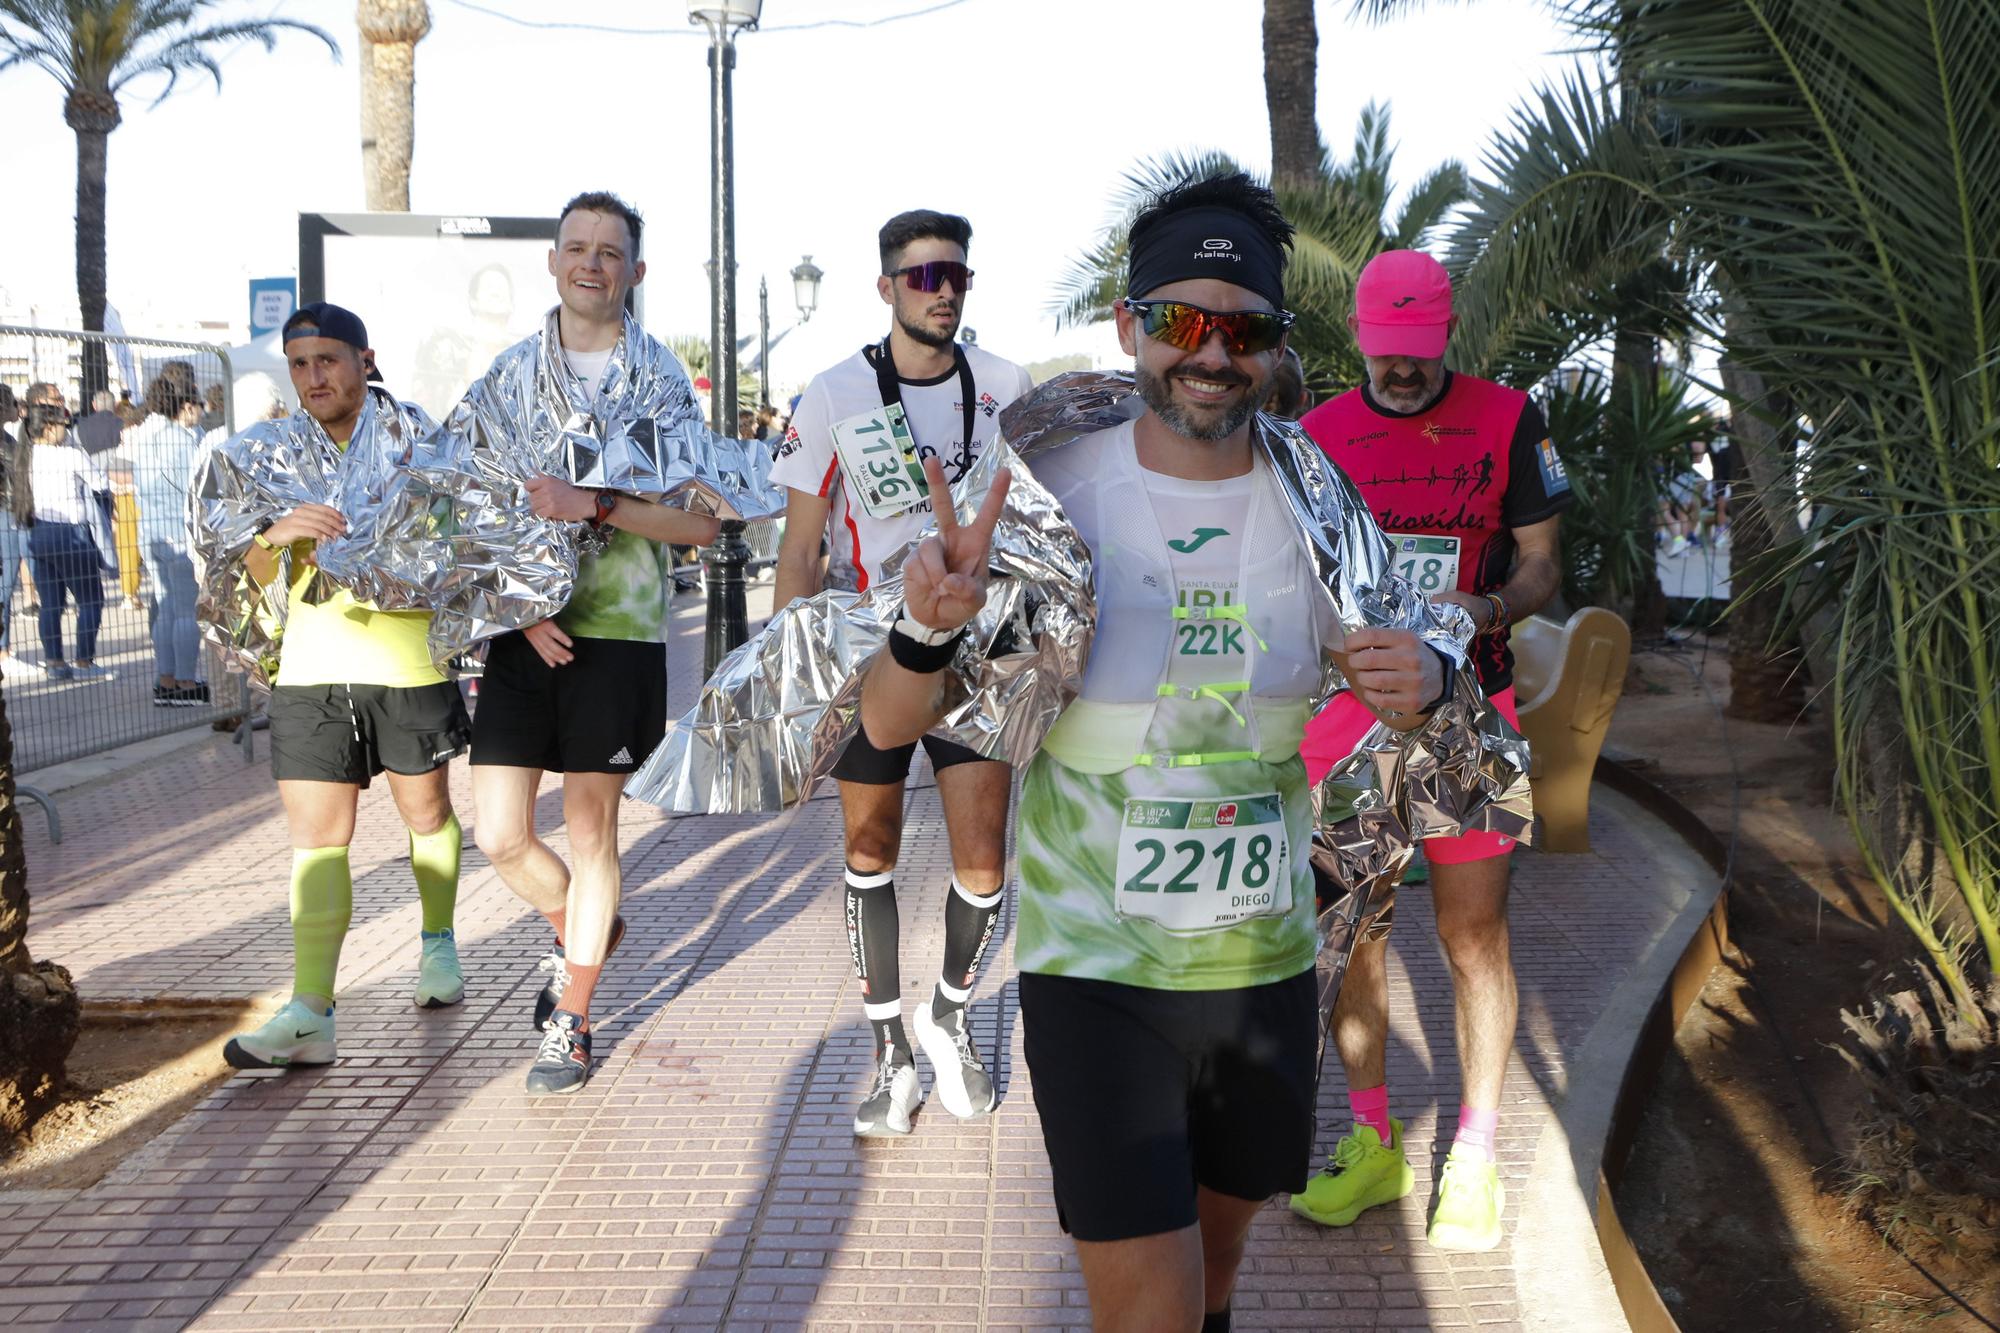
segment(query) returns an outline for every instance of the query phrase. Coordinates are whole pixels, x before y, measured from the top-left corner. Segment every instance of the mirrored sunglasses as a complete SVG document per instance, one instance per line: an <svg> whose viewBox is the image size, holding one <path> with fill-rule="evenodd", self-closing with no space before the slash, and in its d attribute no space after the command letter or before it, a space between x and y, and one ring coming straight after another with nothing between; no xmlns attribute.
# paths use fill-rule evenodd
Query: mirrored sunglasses
<svg viewBox="0 0 2000 1333"><path fill-rule="evenodd" d="M1186 351L1196 351L1214 331L1221 333L1226 350L1233 355L1251 354L1275 349L1296 320L1291 312L1218 312L1182 302L1139 300L1126 300L1125 305L1138 319L1147 335Z"/></svg>
<svg viewBox="0 0 2000 1333"><path fill-rule="evenodd" d="M927 293L937 293L948 281L955 292L963 293L969 290L974 273L966 264L956 261L931 261L898 269L887 275L893 277L905 277L912 289Z"/></svg>

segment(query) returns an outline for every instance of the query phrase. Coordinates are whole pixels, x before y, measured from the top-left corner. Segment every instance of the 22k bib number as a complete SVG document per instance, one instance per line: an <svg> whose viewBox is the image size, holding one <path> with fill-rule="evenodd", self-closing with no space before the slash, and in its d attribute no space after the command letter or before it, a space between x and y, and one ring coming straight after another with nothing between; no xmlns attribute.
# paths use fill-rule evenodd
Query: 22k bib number
<svg viewBox="0 0 2000 1333"><path fill-rule="evenodd" d="M1410 581L1422 592L1428 595L1457 590L1461 543L1458 537L1393 534L1388 534L1393 548L1393 568Z"/></svg>
<svg viewBox="0 0 2000 1333"><path fill-rule="evenodd" d="M902 405L898 403L872 409L833 424L831 431L850 494L871 518L887 519L913 509L928 496L928 487Z"/></svg>
<svg viewBox="0 0 2000 1333"><path fill-rule="evenodd" d="M1254 917L1286 915L1292 908L1292 878L1282 799L1274 792L1205 800L1132 799L1125 802L1116 867L1115 907L1121 917L1147 919L1174 933L1200 933L1227 928Z"/></svg>

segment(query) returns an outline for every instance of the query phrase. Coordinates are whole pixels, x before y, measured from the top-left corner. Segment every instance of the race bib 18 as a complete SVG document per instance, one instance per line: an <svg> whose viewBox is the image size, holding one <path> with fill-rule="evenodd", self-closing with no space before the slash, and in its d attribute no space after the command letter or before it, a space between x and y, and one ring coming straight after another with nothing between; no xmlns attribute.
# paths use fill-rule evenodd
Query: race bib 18
<svg viewBox="0 0 2000 1333"><path fill-rule="evenodd" d="M925 499L929 491L901 403L874 408L833 424L831 431L850 494L871 518L886 519L911 510Z"/></svg>
<svg viewBox="0 0 2000 1333"><path fill-rule="evenodd" d="M1429 595L1457 590L1461 543L1456 536L1425 536L1389 533L1395 571L1411 581L1422 592Z"/></svg>
<svg viewBox="0 0 2000 1333"><path fill-rule="evenodd" d="M1292 879L1282 798L1274 792L1214 799L1132 799L1125 802L1116 866L1115 908L1121 917L1150 920L1172 933L1200 933L1226 928L1255 917L1284 915L1292 909Z"/></svg>

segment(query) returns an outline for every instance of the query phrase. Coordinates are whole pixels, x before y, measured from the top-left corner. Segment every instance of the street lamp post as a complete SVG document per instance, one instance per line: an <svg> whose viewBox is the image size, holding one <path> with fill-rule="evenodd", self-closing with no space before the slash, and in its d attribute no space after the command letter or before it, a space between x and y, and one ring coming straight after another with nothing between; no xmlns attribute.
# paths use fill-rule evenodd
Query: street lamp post
<svg viewBox="0 0 2000 1333"><path fill-rule="evenodd" d="M712 215L711 428L721 435L732 435L736 427L738 377L736 364L732 96L736 30L755 28L763 0L688 0L689 22L705 25L710 38L712 153ZM712 674L723 657L747 638L744 574L750 551L741 521L725 521L714 544L703 555L706 598L705 674Z"/></svg>
<svg viewBox="0 0 2000 1333"><path fill-rule="evenodd" d="M760 275L759 294L759 344L760 406L768 409L771 405L770 391L768 286L766 280Z"/></svg>

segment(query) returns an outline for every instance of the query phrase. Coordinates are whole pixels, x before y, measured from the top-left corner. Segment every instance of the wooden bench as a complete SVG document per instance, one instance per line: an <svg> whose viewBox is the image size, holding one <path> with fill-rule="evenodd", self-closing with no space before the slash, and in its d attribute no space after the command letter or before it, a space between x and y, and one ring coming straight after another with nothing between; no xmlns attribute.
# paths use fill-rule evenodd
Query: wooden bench
<svg viewBox="0 0 2000 1333"><path fill-rule="evenodd" d="M1592 606L1576 612L1564 625L1536 615L1512 626L1510 640L1515 659L1514 681L1521 730L1531 746L1531 784L1535 811L1541 825L1533 842L1539 850L1551 852L1589 852L1588 813L1592 773L1625 681L1631 643L1630 629L1618 614Z"/></svg>

